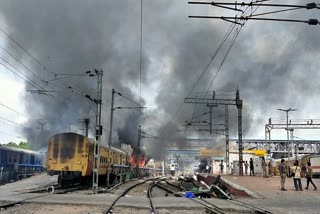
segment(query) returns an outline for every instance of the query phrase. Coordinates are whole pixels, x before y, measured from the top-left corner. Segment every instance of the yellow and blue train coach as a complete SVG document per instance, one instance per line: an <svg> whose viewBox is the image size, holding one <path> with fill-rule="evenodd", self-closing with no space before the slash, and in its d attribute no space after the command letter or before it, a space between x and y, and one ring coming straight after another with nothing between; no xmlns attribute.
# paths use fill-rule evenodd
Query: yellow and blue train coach
<svg viewBox="0 0 320 214"><path fill-rule="evenodd" d="M92 178L92 174L94 161L94 152L95 140L76 133L61 133L53 136L49 139L47 158L47 169L49 175L59 175L58 182L60 185L86 182ZM120 168L128 167L130 157L126 152L116 148L111 147L110 151L107 147L100 146L99 176L106 176L109 171L114 177L121 171Z"/></svg>

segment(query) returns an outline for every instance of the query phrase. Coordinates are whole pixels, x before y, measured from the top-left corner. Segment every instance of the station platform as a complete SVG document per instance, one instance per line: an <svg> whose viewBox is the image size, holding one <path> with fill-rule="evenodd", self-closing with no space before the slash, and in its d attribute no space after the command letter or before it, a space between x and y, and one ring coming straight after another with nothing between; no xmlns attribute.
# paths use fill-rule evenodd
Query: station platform
<svg viewBox="0 0 320 214"><path fill-rule="evenodd" d="M320 179L312 179L318 189L317 191L312 190L314 189L312 185L309 185L309 189L305 191L306 183L306 178L302 178L303 191L295 191L293 180L292 178L286 178L285 187L288 191L280 191L280 176L275 176L264 178L261 176L244 176L222 175L221 179L229 185L239 190L241 190L249 194L252 197L238 197L237 200L252 204L253 206L262 207L275 213L320 213L319 209L320 193ZM210 175L215 177L218 175Z"/></svg>

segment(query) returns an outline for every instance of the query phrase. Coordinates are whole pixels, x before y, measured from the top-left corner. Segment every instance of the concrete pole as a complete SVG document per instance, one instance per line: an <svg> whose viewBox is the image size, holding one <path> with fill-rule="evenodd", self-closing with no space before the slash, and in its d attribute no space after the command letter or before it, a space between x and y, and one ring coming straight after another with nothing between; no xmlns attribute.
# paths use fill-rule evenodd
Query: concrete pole
<svg viewBox="0 0 320 214"><path fill-rule="evenodd" d="M111 166L110 157L111 153L112 137L113 118L114 104L114 94L116 93L114 89L112 89L112 97L111 102L110 119L110 126L109 135L108 144L108 148L109 156L108 154L109 160L108 158L107 175L107 186L109 186L110 182L110 171L109 167Z"/></svg>
<svg viewBox="0 0 320 214"><path fill-rule="evenodd" d="M0 168L1 173L0 176L0 182L2 179L3 169L5 168L1 167Z"/></svg>
<svg viewBox="0 0 320 214"><path fill-rule="evenodd" d="M85 127L85 136L88 137L89 123L89 118L85 118L87 119L84 119Z"/></svg>
<svg viewBox="0 0 320 214"><path fill-rule="evenodd" d="M289 126L288 121L288 112L290 111L286 111L286 117L287 131L287 150L288 160L288 164L289 166L290 155L289 142L290 144L289 139L289 131L288 124Z"/></svg>
<svg viewBox="0 0 320 214"><path fill-rule="evenodd" d="M96 105L96 128L95 126L96 141L94 145L94 159L93 174L93 178L92 187L93 193L97 193L98 191L98 182L99 174L100 154L100 147L102 130L101 121L101 116L102 96L102 78L103 72L104 71L100 70L101 71L95 70L95 72L98 78L97 79L97 99L94 101Z"/></svg>
<svg viewBox="0 0 320 214"><path fill-rule="evenodd" d="M226 169L228 173L229 170L229 124L228 109L228 105L225 105L225 128L226 144Z"/></svg>
<svg viewBox="0 0 320 214"><path fill-rule="evenodd" d="M165 161L163 161L162 164L162 175L165 176L165 168L164 170L165 166Z"/></svg>

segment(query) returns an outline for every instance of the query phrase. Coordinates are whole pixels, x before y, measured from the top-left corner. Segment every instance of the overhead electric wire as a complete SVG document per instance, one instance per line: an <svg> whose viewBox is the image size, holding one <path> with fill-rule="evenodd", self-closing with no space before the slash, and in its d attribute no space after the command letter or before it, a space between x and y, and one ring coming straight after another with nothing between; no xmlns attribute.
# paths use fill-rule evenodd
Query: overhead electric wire
<svg viewBox="0 0 320 214"><path fill-rule="evenodd" d="M28 81L19 75L11 69L5 65L0 62L0 64L15 74L29 84L38 89L40 89L39 88L43 90L44 88L21 72L11 64L7 61L1 57L1 59L8 63L8 64L28 79L31 81ZM43 80L15 57L14 55L2 46L1 47L2 51L3 50L16 61L30 72L36 77L43 82L46 82ZM39 64L39 62L41 66L43 66L39 61L24 48L12 37L1 28L0 29L10 40L11 40L19 47L27 53L33 59ZM57 102L61 104L63 104L68 97L67 96L63 96L61 93L57 93L63 97L63 98L60 102L55 96L46 94L47 93L42 93ZM53 90L55 90L56 89L52 87L47 85L47 87ZM63 87L50 83L50 84L64 89ZM51 72L55 76L59 74L52 72ZM64 85L67 89L67 86L65 82L63 82ZM94 118L94 117L89 115L90 118ZM72 87L76 89L78 87ZM80 115L81 114L77 112L77 114L79 114ZM48 71L49 72L47 68L46 71Z"/></svg>
<svg viewBox="0 0 320 214"><path fill-rule="evenodd" d="M48 70L43 64L38 61L40 60L38 60L29 52L21 45L16 40L0 27L0 31L1 31L13 42L19 47L33 59L38 64L45 70L43 71L49 72L55 75L56 73L53 72Z"/></svg>
<svg viewBox="0 0 320 214"><path fill-rule="evenodd" d="M57 73L50 71L37 59L29 52L15 39L11 36L4 30L0 27L0 31L1 31L15 44L31 57L35 62L41 66L44 70L45 71L54 75L54 76L58 75ZM65 86L63 87L68 88L68 84L65 83L67 82L60 80L62 81L58 81L60 82ZM56 86L62 88L61 86L55 85ZM53 85L55 84L49 83ZM75 88L77 87L72 87Z"/></svg>
<svg viewBox="0 0 320 214"><path fill-rule="evenodd" d="M35 85L36 83L29 78L16 68L10 63L1 57L0 58L7 63L21 74L26 77L26 78L30 80L30 81L27 80L20 75L12 69L7 66L1 62L0 63L1 65L19 77L27 83L40 90L44 89L40 86L39 85ZM49 97L55 101L62 104L65 101L60 101L55 97L52 95L49 96L48 94L44 93L42 94L45 95ZM91 116L89 115L89 117L93 117ZM73 111L72 113L74 113Z"/></svg>
<svg viewBox="0 0 320 214"><path fill-rule="evenodd" d="M28 55L48 73L50 73L54 75L55 78L57 74L57 73L50 71L37 59L29 52L16 40L1 28L0 27L0 31L1 31L15 44L20 48ZM38 89L38 88L43 89L38 83L34 84L31 82L35 83L35 81L29 82L31 81L30 78L25 77L30 80L30 81L28 81L18 74L11 69L7 66L0 62L0 64L22 79L27 83ZM2 50L3 50L20 64L24 67L36 77L41 80L41 81L46 82L36 75L26 66L22 63L15 57L11 53L1 46ZM50 98L58 103L63 104L68 98L67 96L63 96L61 93L57 93L65 99L61 101L59 101L56 97L52 95L44 94ZM58 81L64 86L53 84L54 83L49 83L50 84L54 86L59 87L63 89L67 89L70 84L68 84L63 80ZM71 115L77 113L77 115L81 115L82 116L79 112L75 111L77 112L72 111ZM48 85L48 82L47 83L47 87L54 90L56 89ZM90 113L88 117L94 120L95 116L94 118ZM78 89L77 87L73 87L74 89ZM35 86L37 85L38 87Z"/></svg>
<svg viewBox="0 0 320 214"><path fill-rule="evenodd" d="M39 89L38 86L37 86L33 83L27 80L20 75L12 69L3 63L1 61L0 64L1 65L23 80L30 85L36 88L40 90L41 88ZM52 94L50 97L50 95L43 93L43 95L45 95L54 100L59 102ZM20 72L16 69L20 74L22 72ZM0 58L3 60L3 59L1 56ZM25 76L24 74L21 75ZM9 65L13 66L10 64L9 64Z"/></svg>
<svg viewBox="0 0 320 214"><path fill-rule="evenodd" d="M142 106L140 104L125 96L121 93L117 93L118 95L122 97L135 104L139 106Z"/></svg>
<svg viewBox="0 0 320 214"><path fill-rule="evenodd" d="M33 76L36 77L41 81L43 81L41 78L32 71L19 60L14 55L1 45L0 44L0 48L10 56L17 62L21 65L27 70L32 73Z"/></svg>
<svg viewBox="0 0 320 214"><path fill-rule="evenodd" d="M142 89L141 83L142 85L142 40L143 42L142 37L143 30L142 28L143 24L142 19L143 21L143 0L139 1L141 2L141 8L140 13L141 11L140 20L140 107L142 103L141 91Z"/></svg>
<svg viewBox="0 0 320 214"><path fill-rule="evenodd" d="M19 136L15 136L7 133L5 132L0 131L0 135L1 134L13 137L20 139L24 139L23 138Z"/></svg>
<svg viewBox="0 0 320 214"><path fill-rule="evenodd" d="M206 94L207 94L211 87L213 83L220 71L222 66L224 63L231 49L234 44L235 41L239 34L239 33L243 26L246 21L245 19L243 25L242 23L240 30L236 29L236 33L232 40L231 39L231 44L224 57L216 73L213 78L213 79L210 84L210 85L207 90ZM242 10L242 15L246 13L249 7L248 5L245 10ZM260 6L256 7L254 11L250 13L252 14L251 15L256 12L256 11L259 7ZM235 27L236 23L233 23L233 28ZM194 118L193 119L194 114L193 115L191 121L191 123ZM260 4L261 5L264 1L261 1ZM239 15L235 16L236 17Z"/></svg>
<svg viewBox="0 0 320 214"><path fill-rule="evenodd" d="M234 29L236 25L234 22L233 24L231 24L226 34L218 47L217 51L216 52L205 68L196 82L192 88L189 92L187 96L188 97L191 93L192 91L198 83L202 77L203 75L209 67L213 60L216 56L228 38ZM182 103L179 107L177 111L174 115L174 118L177 114L181 109L184 103L182 101ZM243 13L245 13L249 7L246 7L244 11L243 9ZM263 0L265 1L260 1L263 2L268 0ZM239 16L239 13L238 14Z"/></svg>
<svg viewBox="0 0 320 214"><path fill-rule="evenodd" d="M211 1L213 2L188 2L188 4L199 4L216 6L217 5L229 5L237 7L238 6L246 6L251 7L255 6L262 7L284 7L293 8L297 8L314 9L312 8L320 9L320 7L316 6L319 4L313 3L309 3L305 5L300 5L282 4L268 4L262 3L265 1L253 2L248 3L246 2L240 2L238 3L237 1L233 2L217 2Z"/></svg>
<svg viewBox="0 0 320 214"><path fill-rule="evenodd" d="M46 82L43 80L36 74L24 64L19 60L9 51L7 49L0 45L0 48L4 51L17 62L33 75L35 77L39 80L42 82L40 83ZM51 88L49 89L56 90L52 87L47 85L44 87L39 85L39 84L35 84L39 86L39 88L44 89L46 87ZM13 67L12 64L11 65L10 63L11 67ZM36 83L36 81L32 81L35 83ZM53 95L50 97L54 97ZM65 98L67 97L62 96ZM20 73L22 73L21 71ZM25 74L24 76L26 76ZM54 85L53 83L52 85Z"/></svg>
<svg viewBox="0 0 320 214"><path fill-rule="evenodd" d="M240 30L238 30L237 30L232 40L231 44L228 49L219 67L212 80L209 87L208 87L207 91L209 91L213 83L217 77L218 73L219 74L224 63L232 48L239 34ZM241 25L241 28L240 29L243 27Z"/></svg>
<svg viewBox="0 0 320 214"><path fill-rule="evenodd" d="M241 25L240 29L238 30L237 28L237 31L235 35L233 40L232 40L231 44L224 57L216 73L211 82L209 87L208 87L207 91L209 91L212 85L220 71L226 59L236 40L239 35L240 32L242 28L246 22L248 20L244 20L244 21ZM257 10L262 3L264 1L261 1L260 5L257 6L253 12L251 12L250 16L252 16ZM248 7L247 7L245 11L248 9ZM245 13L247 12L243 12Z"/></svg>
<svg viewBox="0 0 320 214"><path fill-rule="evenodd" d="M223 42L224 43L230 35L231 33L234 29L236 25L234 22L230 27L232 27L231 31L229 33ZM224 56L223 62L222 62L218 71L216 74L216 77L219 72L219 70L220 70L223 63L226 58L226 57L228 54ZM246 8L244 9L246 10L241 10L243 15L245 13L246 13L248 8L250 8L248 7ZM209 90L207 90L204 96L205 97L207 95L208 91ZM193 116L196 114L193 114L192 117L191 121L193 120ZM240 14L238 13L236 17ZM227 53L229 52L231 48L230 48L228 52ZM208 89L210 89L211 85L210 86ZM234 42L235 41L231 42L234 43ZM220 49L222 47L221 45Z"/></svg>
<svg viewBox="0 0 320 214"><path fill-rule="evenodd" d="M19 115L20 115L26 118L30 119L30 117L25 115L10 107L0 102L0 105L3 106L8 109L18 114Z"/></svg>
<svg viewBox="0 0 320 214"><path fill-rule="evenodd" d="M191 18L203 18L221 19L225 21L229 21L234 19L235 20L252 20L265 21L269 21L286 22L291 22L302 23L306 23L310 25L318 25L319 23L320 22L316 19L302 20L292 19L288 19L270 18L258 18L246 16L244 17L235 17L229 16L231 17L219 16L188 16ZM239 24L238 22L237 24Z"/></svg>
<svg viewBox="0 0 320 214"><path fill-rule="evenodd" d="M25 79L20 75L12 69L3 63L1 61L0 64L8 70L10 71L17 76L23 80L27 83L31 85L36 88L38 88L38 86L37 86L33 83L28 81L28 80Z"/></svg>
<svg viewBox="0 0 320 214"><path fill-rule="evenodd" d="M20 126L24 128L29 128L29 127L24 126L20 124L8 119L0 116L0 119L10 122L18 126Z"/></svg>
<svg viewBox="0 0 320 214"><path fill-rule="evenodd" d="M205 73L218 53L233 30L235 26L235 24L231 24L224 37L220 43L217 50L216 50L214 54L209 61L199 77L196 82L191 89L187 94L187 97L191 94L193 90L201 79L202 77ZM181 109L184 103L183 101L173 116L173 119L176 116Z"/></svg>
<svg viewBox="0 0 320 214"><path fill-rule="evenodd" d="M254 17L259 16L272 14L277 13L290 11L295 10L302 9L300 8L290 8L292 9L287 9L281 10L273 11L262 13L251 15L248 17Z"/></svg>
<svg viewBox="0 0 320 214"><path fill-rule="evenodd" d="M36 85L37 86L36 88L44 89L39 85L37 85L39 84L27 76L22 72L19 70L9 62L7 60L0 56L0 60L1 59L9 65L19 73L26 78L35 85L32 86Z"/></svg>

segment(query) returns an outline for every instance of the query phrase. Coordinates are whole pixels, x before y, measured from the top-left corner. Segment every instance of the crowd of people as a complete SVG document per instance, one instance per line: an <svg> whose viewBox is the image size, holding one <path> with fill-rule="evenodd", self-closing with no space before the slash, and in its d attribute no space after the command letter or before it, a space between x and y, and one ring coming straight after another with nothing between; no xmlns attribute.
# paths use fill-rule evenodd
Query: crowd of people
<svg viewBox="0 0 320 214"><path fill-rule="evenodd" d="M294 186L296 191L301 191L303 190L301 182L301 178L306 178L307 180L307 185L305 189L308 190L310 182L313 186L315 191L317 188L313 182L312 179L313 174L313 170L309 161L307 164L307 168L304 164L300 167L297 160L294 164L294 166L290 167L287 171L288 168L285 163L285 159L281 159L281 164L279 165L279 169L281 180L281 189L282 191L286 191L285 187L285 183L287 175L291 176L293 179Z"/></svg>

